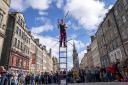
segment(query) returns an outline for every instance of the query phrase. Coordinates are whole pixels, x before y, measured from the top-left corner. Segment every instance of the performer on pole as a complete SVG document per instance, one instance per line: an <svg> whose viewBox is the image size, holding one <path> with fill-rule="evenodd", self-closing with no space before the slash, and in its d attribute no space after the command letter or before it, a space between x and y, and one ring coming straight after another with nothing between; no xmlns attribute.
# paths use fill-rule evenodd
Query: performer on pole
<svg viewBox="0 0 128 85"><path fill-rule="evenodd" d="M62 19L58 21L60 22L58 23L59 25L58 24L60 31L60 47L62 47L62 42L65 48L67 46L66 43L66 27L67 29L65 22L64 24L64 20Z"/></svg>

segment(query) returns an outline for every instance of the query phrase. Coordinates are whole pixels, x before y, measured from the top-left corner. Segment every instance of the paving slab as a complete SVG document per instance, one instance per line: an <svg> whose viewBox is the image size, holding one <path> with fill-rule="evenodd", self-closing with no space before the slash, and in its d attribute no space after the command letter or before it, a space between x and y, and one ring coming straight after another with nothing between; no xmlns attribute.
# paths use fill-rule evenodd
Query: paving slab
<svg viewBox="0 0 128 85"><path fill-rule="evenodd" d="M93 83L79 83L67 84L70 85L128 85L128 82L97 82ZM57 84L46 84L49 85L59 85ZM65 84L59 84L62 85L67 85Z"/></svg>

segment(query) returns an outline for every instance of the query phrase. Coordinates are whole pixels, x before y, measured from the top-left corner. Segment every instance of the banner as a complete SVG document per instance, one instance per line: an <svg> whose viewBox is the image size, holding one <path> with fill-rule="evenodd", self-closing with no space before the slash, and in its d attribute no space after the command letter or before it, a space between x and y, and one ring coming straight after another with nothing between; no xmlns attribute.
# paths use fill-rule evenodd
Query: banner
<svg viewBox="0 0 128 85"><path fill-rule="evenodd" d="M30 64L36 64L36 54L32 54L32 63Z"/></svg>

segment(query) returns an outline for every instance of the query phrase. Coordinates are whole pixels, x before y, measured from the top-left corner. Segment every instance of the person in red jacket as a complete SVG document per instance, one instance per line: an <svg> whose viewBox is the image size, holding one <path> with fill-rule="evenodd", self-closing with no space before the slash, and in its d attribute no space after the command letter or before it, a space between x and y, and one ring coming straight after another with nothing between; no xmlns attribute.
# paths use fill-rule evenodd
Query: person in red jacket
<svg viewBox="0 0 128 85"><path fill-rule="evenodd" d="M111 74L111 78L113 82L115 80L115 76L116 72L115 65L114 63L110 63L112 64L109 66Z"/></svg>

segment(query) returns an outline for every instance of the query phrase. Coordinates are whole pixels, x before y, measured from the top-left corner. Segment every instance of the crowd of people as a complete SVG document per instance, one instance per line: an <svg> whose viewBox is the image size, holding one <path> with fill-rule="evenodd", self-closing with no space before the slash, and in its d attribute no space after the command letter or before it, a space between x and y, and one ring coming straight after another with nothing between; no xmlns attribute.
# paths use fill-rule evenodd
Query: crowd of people
<svg viewBox="0 0 128 85"><path fill-rule="evenodd" d="M61 80L66 79L68 83L73 83L96 82L124 82L128 82L128 58L123 64L117 59L115 63L111 63L108 67L101 67L103 68L96 66L98 67L89 68L87 67L83 69L73 69L67 72L65 71L55 72L40 72L36 74L34 74L30 72L25 73L21 70L22 71L6 71L2 65L0 68L0 85L36 85L47 84L51 84L55 83L57 84L61 82Z"/></svg>
<svg viewBox="0 0 128 85"><path fill-rule="evenodd" d="M71 83L76 82L80 83L89 82L117 82L115 81L120 82L128 82L128 59L126 59L126 61L122 63L121 63L119 59L118 58L114 64L114 62L109 65L110 66L104 67L105 66L101 67L97 67L99 66L90 68L87 67L83 69L71 71L68 72L67 77L67 81Z"/></svg>

